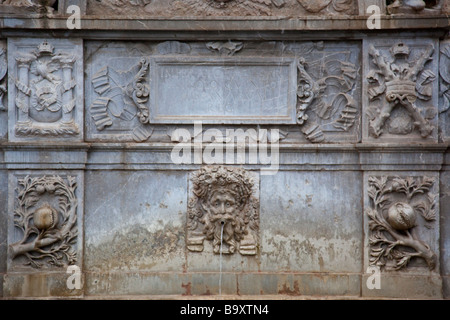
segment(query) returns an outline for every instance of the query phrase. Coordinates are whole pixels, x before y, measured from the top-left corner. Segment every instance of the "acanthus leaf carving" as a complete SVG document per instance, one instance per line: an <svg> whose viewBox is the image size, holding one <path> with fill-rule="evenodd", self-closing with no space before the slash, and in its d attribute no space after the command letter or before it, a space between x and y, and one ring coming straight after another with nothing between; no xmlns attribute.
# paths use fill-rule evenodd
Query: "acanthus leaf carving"
<svg viewBox="0 0 450 320"><path fill-rule="evenodd" d="M434 46L430 45L413 61L409 61L410 50L408 46L402 42L398 42L391 47L389 51L394 60L390 60L385 56L371 44L369 47L369 54L373 59L373 63L377 69L370 70L367 76L370 85L368 90L370 101L381 99L381 105L379 108L373 107L368 109L369 123L369 133L376 138L380 136L383 132L383 127L396 107L401 106L408 115L404 116L402 120L398 120L397 127L392 126L392 133L401 134L409 134L414 128L418 128L422 138L426 138L432 134L434 127L429 120L433 119L435 114L432 110L436 108L432 106L421 108L416 104L417 100L427 101L431 99L432 93L432 85L436 77L432 71L424 68L427 62L433 59ZM411 116L411 122L406 118Z"/></svg>
<svg viewBox="0 0 450 320"><path fill-rule="evenodd" d="M22 231L22 240L9 245L9 255L12 260L22 255L26 260L25 264L35 268L42 268L45 264L58 267L74 264L77 260L77 255L74 247L77 242L78 233L77 220L77 211L78 201L75 193L77 186L76 178L71 176L64 177L58 176L49 176L33 177L27 176L17 181L19 185L17 199L17 204L14 211L14 226Z"/></svg>
<svg viewBox="0 0 450 320"><path fill-rule="evenodd" d="M205 240L211 240L214 253L218 254L222 243L222 253L229 254L239 251L241 255L256 255L259 241L259 202L254 192L254 181L251 175L245 170L240 168L221 166L204 166L192 176L193 189L188 204L188 219L187 226L188 230L187 243L188 250L194 252L203 252Z"/></svg>
<svg viewBox="0 0 450 320"><path fill-rule="evenodd" d="M436 267L437 257L428 244L421 240L417 233L419 214L423 217L425 221L431 223L436 220L436 209L437 195L431 191L436 179L429 177L380 177L370 176L369 181L368 195L371 200L371 206L365 211L369 218L369 245L370 253L369 264L399 270L406 267L412 258L423 258L431 271Z"/></svg>

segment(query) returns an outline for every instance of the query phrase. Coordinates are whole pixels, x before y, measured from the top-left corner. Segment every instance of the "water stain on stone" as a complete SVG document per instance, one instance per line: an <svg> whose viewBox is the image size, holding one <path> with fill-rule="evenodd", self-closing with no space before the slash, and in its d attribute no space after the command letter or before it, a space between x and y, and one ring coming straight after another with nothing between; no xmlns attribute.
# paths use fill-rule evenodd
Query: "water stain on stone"
<svg viewBox="0 0 450 320"><path fill-rule="evenodd" d="M86 264L91 268L103 270L120 269L150 269L159 264L164 264L179 255L180 248L184 243L184 232L183 228L166 225L163 228L153 232L141 225L137 225L124 232L116 232L110 240L106 238L100 245L88 245L86 249Z"/></svg>
<svg viewBox="0 0 450 320"><path fill-rule="evenodd" d="M182 283L182 288L183 288L187 291L181 295L185 296L189 296L192 295L191 291L192 287L192 283L190 282L189 282L186 284Z"/></svg>
<svg viewBox="0 0 450 320"><path fill-rule="evenodd" d="M278 292L278 294L291 295L291 296L296 295L301 295L298 281L296 279L294 282L294 287L293 289L285 283L284 282L282 287Z"/></svg>

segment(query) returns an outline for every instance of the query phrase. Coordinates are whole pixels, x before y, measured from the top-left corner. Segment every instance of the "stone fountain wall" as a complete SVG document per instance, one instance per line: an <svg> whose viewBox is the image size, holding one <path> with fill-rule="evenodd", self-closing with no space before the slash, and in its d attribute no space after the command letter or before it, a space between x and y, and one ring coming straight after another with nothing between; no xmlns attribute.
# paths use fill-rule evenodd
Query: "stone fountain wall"
<svg viewBox="0 0 450 320"><path fill-rule="evenodd" d="M279 297L422 298L445 299L450 297L450 68L449 8L445 1L402 1L395 3L381 1L236 0L226 1L204 0L173 1L151 0L59 1L51 7L26 6L23 1L0 1L0 298L46 297L85 298L136 296L152 297L217 295ZM246 137L247 144L231 144L230 137Z"/></svg>

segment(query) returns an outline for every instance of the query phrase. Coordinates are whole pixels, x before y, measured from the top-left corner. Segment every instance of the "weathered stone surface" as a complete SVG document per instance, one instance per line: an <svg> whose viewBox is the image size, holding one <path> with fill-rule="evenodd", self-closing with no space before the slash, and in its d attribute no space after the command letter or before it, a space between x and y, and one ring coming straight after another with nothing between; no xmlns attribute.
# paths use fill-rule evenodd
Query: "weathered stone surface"
<svg viewBox="0 0 450 320"><path fill-rule="evenodd" d="M294 11L296 16L324 14L333 15L350 15L357 12L356 0L348 0L344 1L330 0L313 1L309 0L273 0L269 1L247 0L215 1L217 0L191 0L181 1L177 0L170 4L162 0L122 1L104 0L101 2L96 2L88 3L87 10L88 14L119 14L159 16L224 16L268 16L272 15L281 16L291 15Z"/></svg>
<svg viewBox="0 0 450 320"><path fill-rule="evenodd" d="M380 289L376 289L370 290L366 284L368 277L367 275L363 275L362 280L362 297L392 298L409 299L442 299L442 280L440 276L431 274L427 275L421 275L389 274L381 273L380 280Z"/></svg>
<svg viewBox="0 0 450 320"><path fill-rule="evenodd" d="M8 183L7 172L3 170L0 170L0 274L6 273L7 249L7 235L8 217L7 213L8 211L7 207L8 201Z"/></svg>
<svg viewBox="0 0 450 320"><path fill-rule="evenodd" d="M260 197L261 205L260 221L261 231L261 260L260 265L261 271L296 271L307 272L311 271L330 272L360 272L361 266L362 244L360 240L362 230L361 228L362 210L359 200L361 196L360 174L356 172L294 172L284 171L272 176L261 177L261 193ZM341 188L345 183L349 188Z"/></svg>
<svg viewBox="0 0 450 320"><path fill-rule="evenodd" d="M67 289L67 281L69 274L64 273L9 273L5 275L3 283L4 287L4 296L8 298L31 298L60 297L67 298L80 297L84 294L82 289ZM84 286L84 275L81 273L81 283L83 289Z"/></svg>
<svg viewBox="0 0 450 320"><path fill-rule="evenodd" d="M261 295L286 295L295 297L300 296L326 296L330 295L337 296L347 296L354 297L359 295L360 289L360 276L356 274L335 274L331 273L323 274L318 273L314 274L303 274L289 273L285 274L263 273L253 274L238 274L239 294L244 295L253 295L257 293Z"/></svg>
<svg viewBox="0 0 450 320"><path fill-rule="evenodd" d="M440 42L440 57L439 72L440 76L439 81L440 85L439 90L439 132L440 140L446 142L450 141L450 40L445 40Z"/></svg>
<svg viewBox="0 0 450 320"><path fill-rule="evenodd" d="M85 246L86 250L85 259L85 267L90 271L172 271L181 272L186 269L185 250L185 218L187 195L187 177L185 173L149 171L145 172L130 172L122 171L104 172L93 171L86 174L86 187Z"/></svg>

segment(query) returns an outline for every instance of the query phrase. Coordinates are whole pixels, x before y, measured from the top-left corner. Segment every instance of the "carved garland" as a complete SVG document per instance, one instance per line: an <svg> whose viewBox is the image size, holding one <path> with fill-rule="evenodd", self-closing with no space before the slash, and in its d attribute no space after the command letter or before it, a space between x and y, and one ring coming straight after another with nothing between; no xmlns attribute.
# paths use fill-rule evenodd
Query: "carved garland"
<svg viewBox="0 0 450 320"><path fill-rule="evenodd" d="M14 225L22 231L23 239L9 246L9 254L12 259L22 255L29 261L24 265L29 265L35 268L41 268L46 262L51 265L60 267L66 265L72 265L77 261L76 254L73 247L76 243L78 234L77 225L77 199L75 193L77 187L76 178L67 175L66 182L61 176L46 177L33 177L27 176L22 179L18 179L19 186L18 190L17 205L14 212ZM45 195L58 201L58 209L40 199Z"/></svg>
<svg viewBox="0 0 450 320"><path fill-rule="evenodd" d="M370 255L369 264L387 267L389 261L389 268L396 270L406 268L412 257L423 258L431 271L436 267L437 257L428 244L420 240L416 232L418 218L418 214L429 223L436 221L436 203L437 195L430 191L436 179L428 177L410 177L404 178L396 177L392 178L384 177L379 178L370 176L368 193L373 205L365 211L369 218L369 227L370 233L369 237ZM425 227L433 228L429 224Z"/></svg>

